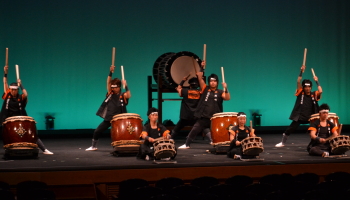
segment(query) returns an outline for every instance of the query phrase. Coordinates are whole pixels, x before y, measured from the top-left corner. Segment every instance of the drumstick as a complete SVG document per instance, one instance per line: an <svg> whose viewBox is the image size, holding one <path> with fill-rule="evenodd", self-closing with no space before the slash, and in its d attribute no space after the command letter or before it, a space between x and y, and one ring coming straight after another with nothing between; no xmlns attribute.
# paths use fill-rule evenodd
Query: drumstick
<svg viewBox="0 0 350 200"><path fill-rule="evenodd" d="M18 65L14 65L16 66L16 71L17 81L19 78L19 66ZM19 87L19 82L18 85Z"/></svg>
<svg viewBox="0 0 350 200"><path fill-rule="evenodd" d="M340 124L339 128L338 135L341 135L342 128L342 124Z"/></svg>
<svg viewBox="0 0 350 200"><path fill-rule="evenodd" d="M195 72L196 75L197 73L197 72L195 64L195 60L193 56L192 57L193 65Z"/></svg>
<svg viewBox="0 0 350 200"><path fill-rule="evenodd" d="M316 76L314 71L312 67L311 69L312 73L314 77Z"/></svg>
<svg viewBox="0 0 350 200"><path fill-rule="evenodd" d="M306 62L307 48L305 48L304 51L303 66L305 66Z"/></svg>
<svg viewBox="0 0 350 200"><path fill-rule="evenodd" d="M124 69L122 64L121 66L121 70L122 80L126 80L124 78ZM125 89L125 85L123 85L123 89Z"/></svg>
<svg viewBox="0 0 350 200"><path fill-rule="evenodd" d="M206 61L206 44L204 44L203 49L203 61L207 62ZM203 67L204 70L206 65L206 63Z"/></svg>
<svg viewBox="0 0 350 200"><path fill-rule="evenodd" d="M252 120L250 120L250 127L251 131L253 127L252 124Z"/></svg>
<svg viewBox="0 0 350 200"><path fill-rule="evenodd" d="M222 68L221 66L221 70L223 83L225 83L224 70L223 66Z"/></svg>
<svg viewBox="0 0 350 200"><path fill-rule="evenodd" d="M6 48L5 59L5 66L8 66L8 48Z"/></svg>
<svg viewBox="0 0 350 200"><path fill-rule="evenodd" d="M115 62L115 47L113 47L112 50L112 66L114 66Z"/></svg>

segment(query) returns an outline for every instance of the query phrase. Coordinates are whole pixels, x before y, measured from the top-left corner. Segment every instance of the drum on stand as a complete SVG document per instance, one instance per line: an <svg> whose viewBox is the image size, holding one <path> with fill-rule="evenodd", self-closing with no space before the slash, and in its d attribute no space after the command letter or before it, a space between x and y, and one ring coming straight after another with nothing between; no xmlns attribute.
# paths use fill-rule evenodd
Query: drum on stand
<svg viewBox="0 0 350 200"><path fill-rule="evenodd" d="M230 126L236 126L237 124L237 112L224 112L220 113L215 113L211 119L211 135L213 143L211 144L213 145L215 149L215 153L227 153L228 149L229 149L230 143L229 130Z"/></svg>
<svg viewBox="0 0 350 200"><path fill-rule="evenodd" d="M188 78L196 77L196 72L200 71L201 61L199 57L195 54L191 52L185 51L181 51L183 52L175 53L171 52L163 54L159 57L157 59L154 64L153 69L153 76L156 83L160 84L159 81L163 84L161 85L167 88L175 89L177 86L183 79L190 74L192 75ZM182 87L189 87L188 81L186 81Z"/></svg>
<svg viewBox="0 0 350 200"><path fill-rule="evenodd" d="M345 135L340 135L333 138L329 141L330 143L331 148L331 152L334 154L339 155L343 154L350 149L350 141L349 136Z"/></svg>
<svg viewBox="0 0 350 200"><path fill-rule="evenodd" d="M35 120L31 117L27 116L12 116L14 117L9 117L4 120L2 130L3 136L3 140L5 152L5 157L36 157L38 156L37 133L36 124Z"/></svg>
<svg viewBox="0 0 350 200"><path fill-rule="evenodd" d="M115 115L111 121L111 138L113 142L111 144L114 149L114 155L118 155L120 153L137 153L139 149L141 142L139 138L141 134L143 126L141 117L137 114L131 113L124 113L122 114Z"/></svg>
<svg viewBox="0 0 350 200"><path fill-rule="evenodd" d="M153 144L154 148L154 156L156 159L167 158L172 158L176 155L176 151L175 147L174 140L170 139L166 139L162 137L155 139L155 140Z"/></svg>
<svg viewBox="0 0 350 200"><path fill-rule="evenodd" d="M335 114L337 113L328 113L328 120L332 122L335 126L339 127L339 117ZM310 124L311 124L317 120L318 118L319 120L319 113L318 113L311 115L310 120L309 118Z"/></svg>
<svg viewBox="0 0 350 200"><path fill-rule="evenodd" d="M247 155L256 156L254 155L259 155L259 153L263 152L264 148L263 147L263 142L262 138L258 137L247 137L241 141L242 151L243 149L243 154Z"/></svg>

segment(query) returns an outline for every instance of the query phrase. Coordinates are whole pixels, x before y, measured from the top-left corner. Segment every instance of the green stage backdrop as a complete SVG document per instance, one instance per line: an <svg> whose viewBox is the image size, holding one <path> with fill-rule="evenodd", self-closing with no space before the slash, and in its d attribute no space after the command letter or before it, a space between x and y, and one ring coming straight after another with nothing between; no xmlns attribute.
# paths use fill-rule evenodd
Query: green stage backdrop
<svg viewBox="0 0 350 200"><path fill-rule="evenodd" d="M9 82L15 82L15 64L19 65L21 79L30 96L27 108L29 116L36 118L38 129L45 129L45 115L49 114L55 117L55 129L77 129L94 128L103 120L95 114L106 93L105 86L111 60L111 49L116 46L116 73L112 76L120 77L119 65L124 65L125 76L132 94L128 108L129 112L139 114L146 121L147 103L147 76L152 75L152 68L155 61L162 53L171 52L190 51L202 58L203 44L207 44L207 66L206 75L217 73L221 79L220 66L225 67L225 77L232 99L224 103L224 112L234 112L243 111L250 115L254 110L262 114L262 126L284 126L290 123L289 116L295 101L296 80L302 63L304 48L308 48L306 70L302 78L312 79L310 68L314 68L324 92L320 103L328 103L331 107L331 112L337 113L342 124L350 124L350 117L348 108L350 83L347 79L349 75L350 47L350 1L346 0L181 0L174 1L156 0L29 0L1 0L0 5L0 37L1 59L5 64L5 48L9 47ZM180 101L164 102L163 119L170 119L176 123L179 116ZM170 94L165 97L177 98L177 94ZM152 105L158 106L155 100Z"/></svg>

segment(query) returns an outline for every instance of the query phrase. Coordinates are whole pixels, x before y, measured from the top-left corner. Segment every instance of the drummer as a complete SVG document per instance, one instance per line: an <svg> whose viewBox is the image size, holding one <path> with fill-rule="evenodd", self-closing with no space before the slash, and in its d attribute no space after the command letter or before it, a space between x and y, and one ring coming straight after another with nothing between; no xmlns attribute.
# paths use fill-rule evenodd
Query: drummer
<svg viewBox="0 0 350 200"><path fill-rule="evenodd" d="M334 137L338 136L338 132L337 131L338 127L334 125L331 121L328 120L328 116L330 109L330 107L326 104L322 104L319 109L319 119L318 119L311 124L308 130L309 131L311 140L307 148L308 151L310 155L326 157L328 157L330 153L331 148L328 137Z"/></svg>
<svg viewBox="0 0 350 200"><path fill-rule="evenodd" d="M171 138L174 139L181 129L185 127L186 126L192 126L196 123L196 119L194 116L194 112L197 107L200 97L201 93L200 92L198 79L197 77L193 77L187 82L191 85L190 86L189 88L183 87L184 82L188 79L188 76L183 79L176 89L180 97L182 97L181 107L180 112L180 118L176 125L172 131L171 134ZM204 61L203 63L202 61L202 67L203 65Z"/></svg>
<svg viewBox="0 0 350 200"><path fill-rule="evenodd" d="M131 95L130 91L125 80L120 81L118 78L112 79L112 73L114 72L115 66L111 66L109 75L107 77L107 91L106 98L101 105L96 114L104 119L96 129L95 129L92 140L92 146L86 149L86 151L93 151L97 150L97 146L98 140L100 135L111 126L111 121L114 115L128 112L126 111L126 106ZM126 92L121 93L121 83L125 88Z"/></svg>
<svg viewBox="0 0 350 200"><path fill-rule="evenodd" d="M6 118L14 116L27 116L27 114L25 108L28 100L27 98L28 94L26 89L23 86L20 79L17 80L17 83L12 83L8 87L7 78L8 70L8 66L4 66L4 76L3 80L4 86L4 93L2 97L4 100L2 107L0 117L1 115L1 123L2 125ZM54 154L46 148L41 140L38 137L37 142L37 144L39 148L43 151L43 154L52 155L50 154ZM21 88L23 94L19 94L19 88Z"/></svg>
<svg viewBox="0 0 350 200"><path fill-rule="evenodd" d="M143 128L143 130L140 137L144 140L144 143L140 145L139 152L136 158L148 160L152 159L154 159L154 151L153 144L155 141L155 139L162 137L166 139L170 139L171 135L170 136L170 131L166 129L166 127L160 123L158 123L158 109L152 107L148 110L147 114L149 119L149 123L146 124ZM176 153L175 152L175 156L171 158L167 158L169 159L173 159L176 155Z"/></svg>
<svg viewBox="0 0 350 200"><path fill-rule="evenodd" d="M230 141L231 141L229 149L227 153L227 157L235 159L247 159L254 158L259 155L252 156L250 155L244 155L241 143L245 138L250 137L256 137L255 133L255 129L252 129L245 125L246 123L246 114L243 112L239 112L237 115L238 126L231 126L229 129L229 133Z"/></svg>
<svg viewBox="0 0 350 200"><path fill-rule="evenodd" d="M212 114L223 112L223 100L230 100L230 95L227 88L227 84L222 82L223 90L218 89L218 85L219 81L217 74L212 74L208 76L208 80L209 86L206 85L203 79L203 72L197 72L197 75L201 89L202 94L197 107L195 111L194 116L198 118L192 129L188 135L186 141L187 142L178 148L181 149L186 149L190 148L190 145L197 135L197 134L202 132L204 130L209 130L211 123L210 118L214 115Z"/></svg>
<svg viewBox="0 0 350 200"><path fill-rule="evenodd" d="M308 79L303 80L301 84L302 74L306 67L306 66L302 65L300 73L297 79L297 89L295 95L297 98L293 109L291 114L289 118L292 122L283 135L281 142L275 145L275 147L284 147L287 140L290 134L294 132L301 124L309 124L309 119L311 115L318 112L318 101L320 100L322 92L322 88L318 81L318 77L316 76L312 77L317 84L318 91L311 92L312 86L312 82Z"/></svg>

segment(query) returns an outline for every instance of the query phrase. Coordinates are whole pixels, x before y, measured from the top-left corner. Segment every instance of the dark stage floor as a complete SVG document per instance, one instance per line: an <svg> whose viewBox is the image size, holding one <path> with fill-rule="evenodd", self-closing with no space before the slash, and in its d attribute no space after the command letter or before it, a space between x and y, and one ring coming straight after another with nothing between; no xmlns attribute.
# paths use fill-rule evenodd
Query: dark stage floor
<svg viewBox="0 0 350 200"><path fill-rule="evenodd" d="M0 163L0 172L24 172L67 171L100 170L133 169L168 168L208 167L225 166L240 166L263 165L278 165L301 164L338 163L350 163L350 155L339 158L326 158L311 156L306 152L306 147L309 141L309 136L306 134L299 133L291 135L286 146L279 149L273 146L281 140L281 134L267 134L259 135L263 140L264 152L259 155L265 160L261 162L246 162L227 158L224 154L218 155L205 152L212 147L208 142L199 137L192 144L190 149L179 149L176 159L177 164L155 164L151 161L139 160L134 156L124 156L116 157L110 154L112 147L110 146L111 140L108 136L100 139L97 151L89 152L85 151L91 144L91 137L73 138L63 138L59 137L55 138L41 138L47 148L55 154L53 155L45 155L40 152L37 159L6 160L1 158ZM184 137L176 140L176 147L184 144ZM0 152L0 158L5 154L3 148ZM342 135L349 135L347 132Z"/></svg>

